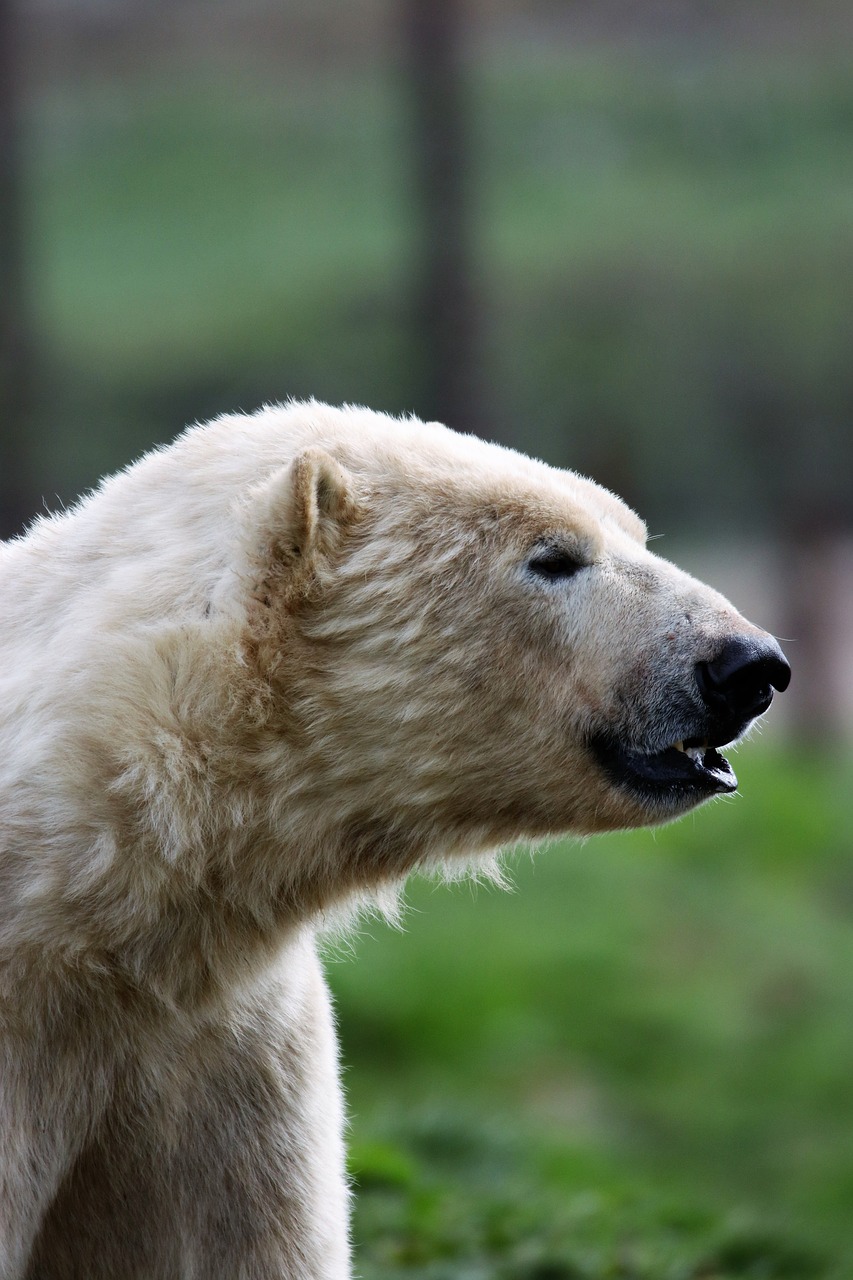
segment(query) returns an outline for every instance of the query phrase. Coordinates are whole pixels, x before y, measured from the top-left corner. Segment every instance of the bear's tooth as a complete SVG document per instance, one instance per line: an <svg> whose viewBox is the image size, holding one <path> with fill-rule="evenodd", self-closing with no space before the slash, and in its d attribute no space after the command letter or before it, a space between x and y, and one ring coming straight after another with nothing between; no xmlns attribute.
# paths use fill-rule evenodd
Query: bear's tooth
<svg viewBox="0 0 853 1280"><path fill-rule="evenodd" d="M685 752L685 749L683 741L680 741L674 744L674 749L681 752Z"/></svg>

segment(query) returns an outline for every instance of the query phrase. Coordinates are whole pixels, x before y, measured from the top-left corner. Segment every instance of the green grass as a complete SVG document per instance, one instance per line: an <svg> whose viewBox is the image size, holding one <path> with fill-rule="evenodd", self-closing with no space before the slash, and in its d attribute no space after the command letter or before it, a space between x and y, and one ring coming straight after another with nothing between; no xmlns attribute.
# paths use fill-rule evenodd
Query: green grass
<svg viewBox="0 0 853 1280"><path fill-rule="evenodd" d="M853 1276L853 878L847 841L849 760L797 759L752 746L738 757L743 794L669 828L564 845L513 862L514 893L415 883L403 933L373 923L329 968L338 999L353 1123L353 1167L359 1189L357 1227L363 1276L559 1278Z"/></svg>

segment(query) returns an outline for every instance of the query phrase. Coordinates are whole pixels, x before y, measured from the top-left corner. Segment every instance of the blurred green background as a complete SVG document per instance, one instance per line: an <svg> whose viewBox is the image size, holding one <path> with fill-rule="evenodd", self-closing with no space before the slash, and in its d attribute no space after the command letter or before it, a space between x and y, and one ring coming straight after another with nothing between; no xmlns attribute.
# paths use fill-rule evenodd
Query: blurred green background
<svg viewBox="0 0 853 1280"><path fill-rule="evenodd" d="M853 716L853 13L847 3L584 0L213 0L0 0L0 521L7 536L193 420L271 400L309 395L439 418L587 473L625 495L648 519L659 550L726 589L749 616L785 637L795 681L764 733L737 756L744 794L663 831L572 844L511 860L515 892L414 884L403 932L372 922L330 952L350 1098L360 1275L465 1280L596 1280L600 1278L853 1277L853 889L851 776Z"/></svg>

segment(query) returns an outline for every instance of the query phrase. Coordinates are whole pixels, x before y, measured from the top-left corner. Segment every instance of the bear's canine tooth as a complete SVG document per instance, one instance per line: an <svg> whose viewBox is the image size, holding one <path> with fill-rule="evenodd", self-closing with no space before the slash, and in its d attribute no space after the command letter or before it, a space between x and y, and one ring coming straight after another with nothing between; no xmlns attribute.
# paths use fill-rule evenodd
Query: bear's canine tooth
<svg viewBox="0 0 853 1280"><path fill-rule="evenodd" d="M685 752L685 749L683 741L679 741L674 744L674 749L675 749L681 752Z"/></svg>

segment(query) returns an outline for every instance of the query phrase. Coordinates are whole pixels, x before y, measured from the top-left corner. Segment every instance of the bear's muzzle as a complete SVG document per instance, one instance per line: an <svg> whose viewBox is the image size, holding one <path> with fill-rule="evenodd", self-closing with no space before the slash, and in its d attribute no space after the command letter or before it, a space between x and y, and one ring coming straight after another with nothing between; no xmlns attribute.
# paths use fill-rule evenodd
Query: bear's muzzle
<svg viewBox="0 0 853 1280"><path fill-rule="evenodd" d="M718 750L738 740L756 718L768 709L775 690L784 691L790 683L790 667L775 639L763 633L727 637L713 658L696 662L694 669L697 694L689 710L681 699L673 699L673 714L666 729L661 724L649 725L649 746L621 741L608 732L594 736L589 745L611 783L630 792L657 815L675 816L710 796L737 790L737 779L728 761ZM666 745L661 749L662 732Z"/></svg>

